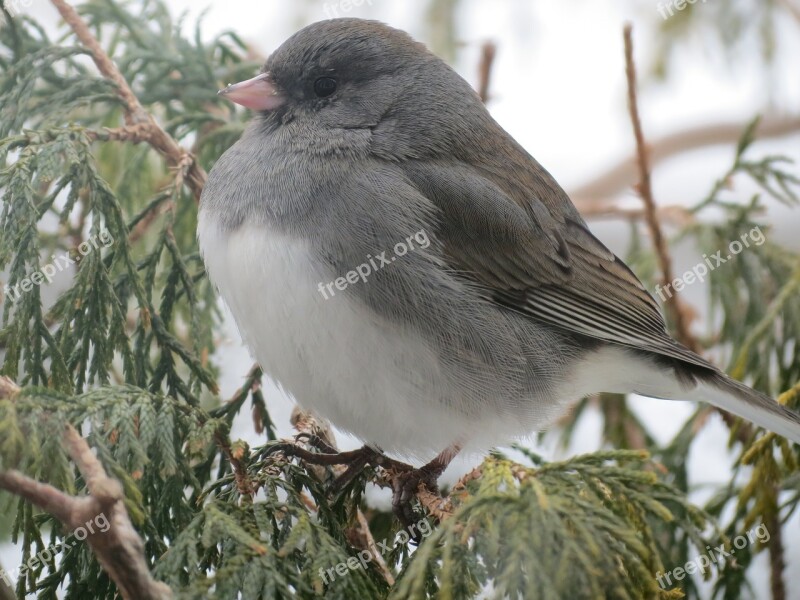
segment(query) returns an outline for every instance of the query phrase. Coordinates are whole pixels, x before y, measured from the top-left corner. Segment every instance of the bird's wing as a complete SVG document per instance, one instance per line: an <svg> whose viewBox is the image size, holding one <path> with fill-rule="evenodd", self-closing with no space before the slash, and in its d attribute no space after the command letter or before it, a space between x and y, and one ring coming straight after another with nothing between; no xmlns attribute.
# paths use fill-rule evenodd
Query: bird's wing
<svg viewBox="0 0 800 600"><path fill-rule="evenodd" d="M529 193L523 202L513 199L502 187L503 182L464 163L452 162L445 164L428 161L410 161L403 166L404 175L441 211L439 235L449 267L481 287L493 301L551 325L587 336L659 354L703 367L714 367L670 338L656 302L629 268L594 236L574 209L555 214L534 194Z"/></svg>

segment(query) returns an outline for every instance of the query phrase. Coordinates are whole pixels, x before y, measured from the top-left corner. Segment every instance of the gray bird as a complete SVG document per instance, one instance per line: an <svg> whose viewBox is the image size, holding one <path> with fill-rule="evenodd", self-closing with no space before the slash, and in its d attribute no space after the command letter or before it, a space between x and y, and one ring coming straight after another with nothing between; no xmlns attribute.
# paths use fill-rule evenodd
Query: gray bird
<svg viewBox="0 0 800 600"><path fill-rule="evenodd" d="M732 379L670 337L657 304L631 270L591 233L569 198L552 176L495 122L473 89L449 66L403 32L378 22L347 18L314 23L293 35L269 57L260 75L219 92L256 112L243 135L213 166L201 200L198 235L207 270L233 314L243 338L265 371L302 405L363 440L370 448L429 462L407 478L404 493L421 481L432 485L457 451L481 451L543 429L580 398L597 392L636 393L659 398L705 401L800 443L800 417L764 395Z"/></svg>

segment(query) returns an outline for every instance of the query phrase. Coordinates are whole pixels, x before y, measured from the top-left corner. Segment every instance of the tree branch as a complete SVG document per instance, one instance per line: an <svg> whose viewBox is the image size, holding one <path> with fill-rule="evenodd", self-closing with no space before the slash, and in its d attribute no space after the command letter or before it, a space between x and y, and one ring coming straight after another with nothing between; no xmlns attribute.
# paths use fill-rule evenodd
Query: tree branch
<svg viewBox="0 0 800 600"><path fill-rule="evenodd" d="M492 69L496 53L496 45L490 41L486 41L481 48L481 56L478 68L478 84L477 91L480 98L484 104L490 99L489 91Z"/></svg>
<svg viewBox="0 0 800 600"><path fill-rule="evenodd" d="M644 216L653 241L662 275L662 284L666 287L673 279L672 262L657 214L657 210L652 191L648 153L641 124L636 95L636 73L633 57L632 26L627 23L624 29L624 38L627 82L628 86L628 105L636 143L640 181L638 190L644 204L645 211ZM665 306L672 316L679 340L690 349L697 351L701 348L689 329L689 314L678 295L674 294L667 299Z"/></svg>
<svg viewBox="0 0 800 600"><path fill-rule="evenodd" d="M174 168L186 168L186 182L198 203L207 177L206 173L196 162L189 152L183 148L167 133L159 126L151 114L144 109L122 74L91 32L87 24L72 6L64 0L50 0L81 42L89 51L95 64L102 75L115 84L125 107L125 121L130 134L134 132L139 141L146 141L165 158L168 164Z"/></svg>
<svg viewBox="0 0 800 600"><path fill-rule="evenodd" d="M662 137L652 142L648 146L651 167L673 157L692 150L716 145L737 144L746 126L738 122L722 122L683 130ZM615 196L636 183L638 172L638 154L635 153L619 162L600 175L574 189L570 190L569 195L583 214L592 209L599 210L604 207L608 209L614 206ZM761 119L756 129L756 135L761 139L782 137L800 132L800 117L786 117L772 116Z"/></svg>
<svg viewBox="0 0 800 600"><path fill-rule="evenodd" d="M784 580L784 575L786 567L785 554L785 548L783 540L783 533L781 520L779 516L778 496L780 491L776 486L772 486L772 497L775 501L775 505L770 513L765 520L765 525L770 534L769 554L770 570L770 587L772 600L786 600L787 596L786 586Z"/></svg>
<svg viewBox="0 0 800 600"><path fill-rule="evenodd" d="M66 527L71 530L82 528L87 532L86 540L103 568L116 585L122 598L129 600L166 600L172 598L172 593L168 586L152 578L144 554L144 544L131 523L123 502L123 488L117 480L108 477L102 465L86 442L74 427L68 424L65 429L62 440L67 451L81 473L87 485L89 495L80 497L71 496L47 484L38 482L15 470L0 471L0 488L19 496L54 516ZM0 377L0 399L12 398L20 389L8 378ZM84 527L100 515L104 515L110 526L104 531Z"/></svg>

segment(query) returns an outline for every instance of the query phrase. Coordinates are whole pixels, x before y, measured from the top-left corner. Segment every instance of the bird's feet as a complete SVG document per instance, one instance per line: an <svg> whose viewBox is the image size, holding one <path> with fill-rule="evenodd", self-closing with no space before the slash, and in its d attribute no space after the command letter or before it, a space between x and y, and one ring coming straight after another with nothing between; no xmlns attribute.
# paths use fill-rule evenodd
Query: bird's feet
<svg viewBox="0 0 800 600"><path fill-rule="evenodd" d="M330 490L337 494L348 485L366 466L381 467L393 472L403 472L413 470L411 466L388 457L379 450L366 445L359 449L351 451L340 452L318 437L307 434L301 434L295 437L295 443L289 442L284 442L273 445L269 450L269 454L281 452L287 456L294 456L311 465L324 466L347 466L346 470L335 479ZM319 451L314 451L297 443L302 440L309 447Z"/></svg>
<svg viewBox="0 0 800 600"><path fill-rule="evenodd" d="M430 469L431 462L421 468L408 470L395 474L392 480L393 496L392 507L396 517L404 527L411 532L412 539L417 544L421 541L418 534L413 526L419 519L413 508L413 501L422 485L429 491L438 494L439 490L437 481L444 469Z"/></svg>
<svg viewBox="0 0 800 600"><path fill-rule="evenodd" d="M417 544L421 541L415 527L415 513L412 503L422 485L430 492L438 493L438 480L460 448L456 445L450 447L424 466L417 468L386 456L381 451L366 445L357 450L340 452L316 436L304 434L296 439L304 438L307 445L316 448L320 452L314 452L295 443L285 443L277 444L270 449L271 453L280 451L289 456L295 456L310 464L323 466L346 465L347 469L336 478L330 488L333 493L340 493L366 466L381 467L389 473L393 491L393 512L403 526L411 532L412 538Z"/></svg>

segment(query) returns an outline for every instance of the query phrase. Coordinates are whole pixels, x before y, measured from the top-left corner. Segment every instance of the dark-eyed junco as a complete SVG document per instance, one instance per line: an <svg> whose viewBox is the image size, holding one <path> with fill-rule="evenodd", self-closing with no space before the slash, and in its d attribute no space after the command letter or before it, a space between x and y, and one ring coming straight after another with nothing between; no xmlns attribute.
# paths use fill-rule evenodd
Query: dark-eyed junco
<svg viewBox="0 0 800 600"><path fill-rule="evenodd" d="M300 403L377 449L419 459L442 453L420 472L433 481L458 449L484 449L542 429L582 396L598 392L634 392L659 398L701 400L723 408L800 443L800 418L768 397L732 379L669 337L657 304L627 266L595 238L561 187L491 116L467 81L405 33L374 21L336 19L312 24L292 36L268 59L260 76L221 90L226 97L256 112L244 135L214 165L202 196L198 234L208 273L232 311L242 335L264 370Z"/></svg>

